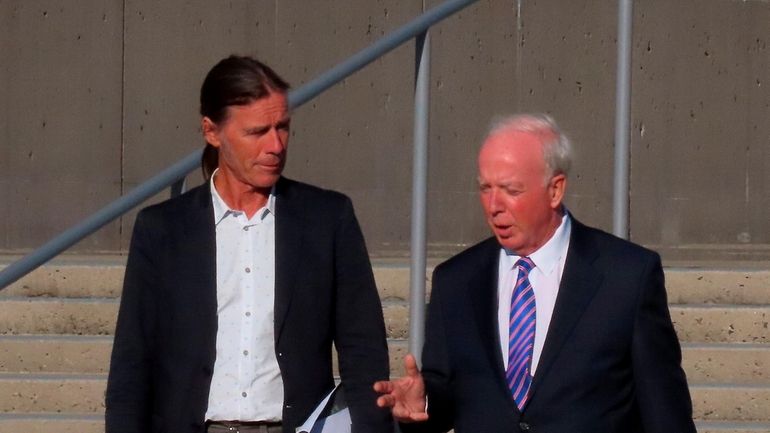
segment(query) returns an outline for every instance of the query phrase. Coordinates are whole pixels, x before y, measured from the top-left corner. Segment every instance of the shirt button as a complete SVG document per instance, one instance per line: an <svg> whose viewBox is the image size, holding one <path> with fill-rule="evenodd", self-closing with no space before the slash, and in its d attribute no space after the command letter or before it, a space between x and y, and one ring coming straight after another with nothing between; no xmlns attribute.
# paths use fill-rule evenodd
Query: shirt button
<svg viewBox="0 0 770 433"><path fill-rule="evenodd" d="M245 314L245 316L249 317L251 314L251 312L247 311Z"/></svg>
<svg viewBox="0 0 770 433"><path fill-rule="evenodd" d="M244 226L243 229L244 231L248 231L249 229L249 227L248 226Z"/></svg>
<svg viewBox="0 0 770 433"><path fill-rule="evenodd" d="M241 396L242 395L243 398L244 396L244 398L247 397L247 393L246 392L242 392Z"/></svg>
<svg viewBox="0 0 770 433"><path fill-rule="evenodd" d="M248 267L246 267L245 270L246 273L250 273L251 271L252 270Z"/></svg>
<svg viewBox="0 0 770 433"><path fill-rule="evenodd" d="M243 355L248 355L249 351L248 353L248 350L244 350L243 353Z"/></svg>
<svg viewBox="0 0 770 433"><path fill-rule="evenodd" d="M528 431L530 430L530 426L528 423L524 422L520 422L519 425L520 429L523 431Z"/></svg>

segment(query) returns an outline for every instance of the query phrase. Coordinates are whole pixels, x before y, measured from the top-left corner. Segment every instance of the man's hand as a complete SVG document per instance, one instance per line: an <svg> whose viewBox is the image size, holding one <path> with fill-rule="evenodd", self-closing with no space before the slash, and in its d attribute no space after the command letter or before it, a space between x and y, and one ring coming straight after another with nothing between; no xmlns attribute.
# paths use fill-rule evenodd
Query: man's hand
<svg viewBox="0 0 770 433"><path fill-rule="evenodd" d="M404 423L424 421L428 419L426 408L425 386L413 355L407 354L404 359L404 364L406 376L392 381L379 381L374 384L374 390L380 394L377 400L378 407L389 407L396 421Z"/></svg>

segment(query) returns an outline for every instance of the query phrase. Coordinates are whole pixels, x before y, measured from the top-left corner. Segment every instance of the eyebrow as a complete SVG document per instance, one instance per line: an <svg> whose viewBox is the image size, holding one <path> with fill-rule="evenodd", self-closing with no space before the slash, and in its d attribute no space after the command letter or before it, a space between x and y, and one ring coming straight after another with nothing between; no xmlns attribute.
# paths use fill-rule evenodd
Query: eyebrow
<svg viewBox="0 0 770 433"><path fill-rule="evenodd" d="M520 182L510 181L495 182L485 181L478 176L477 181L479 186L489 185L498 187L503 188L508 188L523 189L524 185Z"/></svg>
<svg viewBox="0 0 770 433"><path fill-rule="evenodd" d="M248 134L261 133L265 132L270 129L270 125L260 125L258 126L248 127L243 129L244 133Z"/></svg>
<svg viewBox="0 0 770 433"><path fill-rule="evenodd" d="M258 125L250 127L244 128L243 131L248 134L255 133L260 133L268 131L274 124L265 124L263 125ZM289 126L291 122L291 118L292 117L288 116L276 123L275 126L278 127Z"/></svg>

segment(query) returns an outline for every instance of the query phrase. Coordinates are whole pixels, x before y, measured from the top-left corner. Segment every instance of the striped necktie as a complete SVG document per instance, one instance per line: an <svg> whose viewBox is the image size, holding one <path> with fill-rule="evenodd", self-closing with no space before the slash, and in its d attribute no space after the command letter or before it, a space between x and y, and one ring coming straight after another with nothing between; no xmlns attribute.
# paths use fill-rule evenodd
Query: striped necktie
<svg viewBox="0 0 770 433"><path fill-rule="evenodd" d="M508 365L506 373L507 382L513 397L519 409L523 409L528 399L528 393L532 380L531 365L535 334L536 308L535 295L528 277L530 272L535 266L531 259L522 256L515 265L518 269L518 276L514 290L512 294L509 325Z"/></svg>

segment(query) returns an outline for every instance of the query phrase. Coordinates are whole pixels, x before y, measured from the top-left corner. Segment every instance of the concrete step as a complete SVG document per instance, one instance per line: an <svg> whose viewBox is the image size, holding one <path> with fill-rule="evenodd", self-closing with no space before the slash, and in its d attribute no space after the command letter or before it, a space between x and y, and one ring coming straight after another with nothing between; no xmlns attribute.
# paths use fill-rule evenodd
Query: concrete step
<svg viewBox="0 0 770 433"><path fill-rule="evenodd" d="M116 298L39 298L8 297L0 300L0 334L45 334L104 335L113 334L120 301ZM402 301L383 301L383 311L389 338L406 338L408 330L408 306Z"/></svg>
<svg viewBox="0 0 770 433"><path fill-rule="evenodd" d="M690 384L705 385L721 384L728 383L734 385L765 385L770 386L770 345L756 344L732 344L684 343L682 347L683 360L682 364ZM390 360L391 377L401 377L404 373L403 358L408 352L408 339L392 339L388 341Z"/></svg>
<svg viewBox="0 0 770 433"><path fill-rule="evenodd" d="M665 268L665 275L669 304L695 304L702 303L725 304L770 304L770 270L724 270L681 268Z"/></svg>
<svg viewBox="0 0 770 433"><path fill-rule="evenodd" d="M758 343L765 344L770 343L770 305L723 305L701 304L670 305L671 316L680 341L687 342L726 343ZM408 338L408 328L409 306L403 301L384 301L383 306L387 331L389 338Z"/></svg>
<svg viewBox="0 0 770 433"><path fill-rule="evenodd" d="M23 374L108 374L109 364L113 340L111 336L37 335L0 335L0 373ZM390 339L388 343L392 375L397 376L403 373L402 361L408 350L408 341L403 339Z"/></svg>
<svg viewBox="0 0 770 433"><path fill-rule="evenodd" d="M25 374L0 374L0 387L14 391L0 400L0 412L17 414L49 412L79 414L100 414L104 412L103 398L106 385L106 375L63 375ZM695 419L703 421L735 421L770 422L770 386L724 384L722 385L691 385Z"/></svg>
<svg viewBox="0 0 770 433"><path fill-rule="evenodd" d="M724 421L696 421L696 428L699 433L770 433L770 423L760 422L746 422Z"/></svg>
<svg viewBox="0 0 770 433"><path fill-rule="evenodd" d="M0 433L104 433L104 421L102 415L83 415L49 414L42 414L0 415ZM695 424L699 433L770 433L770 423L752 422L736 422L732 421L720 422L699 422Z"/></svg>
<svg viewBox="0 0 770 433"><path fill-rule="evenodd" d="M0 373L64 373L107 374L113 340L112 336L40 335L5 335L0 337Z"/></svg>
<svg viewBox="0 0 770 433"><path fill-rule="evenodd" d="M687 374L688 381L692 384L708 384L729 383L742 385L753 384L759 384L770 385L770 344L733 344L719 343L714 344L694 343L684 343L682 347L683 360L682 365Z"/></svg>
<svg viewBox="0 0 770 433"><path fill-rule="evenodd" d="M104 394L106 387L107 376L103 374L96 374L88 375L84 374L74 375L48 374L25 374L4 373L0 375L0 389L11 390L0 399L0 413L38 413L43 412L85 414L104 413Z"/></svg>
<svg viewBox="0 0 770 433"><path fill-rule="evenodd" d="M737 305L685 304L670 306L671 315L680 341L693 342L724 343L770 343L770 304L758 305Z"/></svg>
<svg viewBox="0 0 770 433"><path fill-rule="evenodd" d="M125 257L105 256L68 257L64 256L40 267L1 291L0 296L21 297L45 297L82 298L86 297L113 298L120 296L125 266ZM373 261L373 268L379 291L382 299L408 299L409 277L409 265L405 260L380 259ZM0 257L0 270L4 269L10 259ZM429 278L432 267L426 271L426 278Z"/></svg>
<svg viewBox="0 0 770 433"><path fill-rule="evenodd" d="M32 414L0 414L0 433L104 433L104 415L76 414L44 413L34 413Z"/></svg>
<svg viewBox="0 0 770 433"><path fill-rule="evenodd" d="M693 405L693 415L695 419L706 421L753 421L766 423L770 422L770 385L742 385L730 384L708 385L691 385L690 389Z"/></svg>
<svg viewBox="0 0 770 433"><path fill-rule="evenodd" d="M103 432L103 397L125 263L124 257L63 257L39 269L0 293L0 335L0 364L0 388L12 391L11 395L0 399L0 432ZM770 433L770 294L770 271L759 269L735 270L680 268L665 268L672 318L683 346L683 364L691 386L699 433ZM389 342L392 376L403 375L402 358L407 351L409 267L404 260L374 259L374 271L383 304ZM429 281L431 265L425 275Z"/></svg>
<svg viewBox="0 0 770 433"><path fill-rule="evenodd" d="M120 301L116 298L46 298L7 297L0 299L0 334L47 334L102 335L113 334ZM406 338L408 331L408 305L402 301L383 301L383 312L389 337L396 338Z"/></svg>
<svg viewBox="0 0 770 433"><path fill-rule="evenodd" d="M40 296L59 297L116 297L120 296L125 265L125 257L119 256L64 256L58 257L28 274L10 285L1 292L5 296L23 296L36 297ZM6 267L15 258L7 257L0 257L0 270Z"/></svg>
<svg viewBox="0 0 770 433"><path fill-rule="evenodd" d="M0 300L0 334L56 334L105 335L113 333L119 305L118 298L39 298L7 297ZM690 305L671 305L671 313L680 341L718 343L730 342L741 343L770 343L770 332L768 328L770 320L770 305L732 305L688 304ZM388 338L408 338L408 305L405 301L384 300L383 308Z"/></svg>
<svg viewBox="0 0 770 433"><path fill-rule="evenodd" d="M125 256L63 256L39 268L0 292L1 296L95 297L104 298L120 296L125 265ZM731 304L770 304L770 271L765 269L750 269L726 270L675 267L665 269L666 279L670 304L722 303ZM372 259L375 277L382 298L386 300L407 300L409 291L409 265L406 259ZM430 290L430 277L435 263L431 263L426 270L426 281ZM11 259L0 257L0 269Z"/></svg>
<svg viewBox="0 0 770 433"><path fill-rule="evenodd" d="M97 374L104 374L108 372L112 343L112 336L32 335L0 335L0 373ZM685 343L682 348L683 354L683 367L686 371L689 383L705 385L727 383L739 385L770 385L770 345L754 344L723 344ZM394 378L403 375L403 357L408 351L408 341L404 339L390 339L388 343L390 359L391 374Z"/></svg>
<svg viewBox="0 0 770 433"><path fill-rule="evenodd" d="M113 334L119 305L118 299L113 298L28 298L13 297L0 300L0 334L57 334L100 335Z"/></svg>
<svg viewBox="0 0 770 433"><path fill-rule="evenodd" d="M382 302L383 312L386 330L386 334L388 338L397 339L404 339L408 338L409 326L409 305L404 301L389 301L387 300Z"/></svg>

